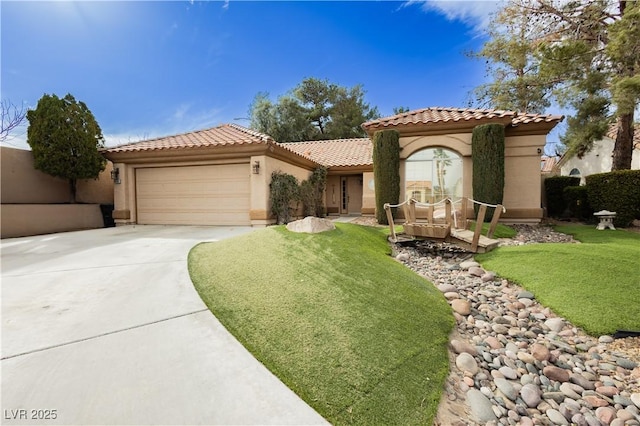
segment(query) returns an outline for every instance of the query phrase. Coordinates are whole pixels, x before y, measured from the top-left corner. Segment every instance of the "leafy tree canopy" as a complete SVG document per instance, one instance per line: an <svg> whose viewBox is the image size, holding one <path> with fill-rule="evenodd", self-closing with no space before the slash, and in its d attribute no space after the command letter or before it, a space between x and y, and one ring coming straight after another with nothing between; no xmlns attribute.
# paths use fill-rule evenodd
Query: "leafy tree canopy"
<svg viewBox="0 0 640 426"><path fill-rule="evenodd" d="M380 117L376 107L371 107L364 99L365 92L360 84L350 88L342 87L324 80L313 78L307 78L288 93L280 97L276 103L272 102L266 92L258 93L250 107L251 128L270 135L279 142L291 142L296 141L364 137L365 133L360 126L363 122Z"/></svg>
<svg viewBox="0 0 640 426"><path fill-rule="evenodd" d="M394 107L393 110L393 114L396 115L411 111L410 110L409 107L400 106L398 107Z"/></svg>
<svg viewBox="0 0 640 426"><path fill-rule="evenodd" d="M475 101L496 108L511 109L524 112L543 112L554 99L560 106L570 108L575 112L568 120L568 129L562 140L571 154L582 155L591 150L593 143L604 136L612 122L616 121L618 130L613 155L613 170L630 168L633 149L634 113L640 101L640 2L620 0L563 1L557 0L510 0L494 18L490 33L490 39L475 56L486 59L488 72L493 81L477 88L474 93Z"/></svg>
<svg viewBox="0 0 640 426"><path fill-rule="evenodd" d="M36 109L27 111L27 118L29 122L27 133L27 141L32 150L35 168L53 176L69 180L72 198L71 202L75 202L76 185L77 179L96 179L101 171L105 170L106 160L100 153L99 148L104 148L104 139L97 121L89 109L83 102L77 101L72 95L68 94L63 98L46 94L39 100Z"/></svg>

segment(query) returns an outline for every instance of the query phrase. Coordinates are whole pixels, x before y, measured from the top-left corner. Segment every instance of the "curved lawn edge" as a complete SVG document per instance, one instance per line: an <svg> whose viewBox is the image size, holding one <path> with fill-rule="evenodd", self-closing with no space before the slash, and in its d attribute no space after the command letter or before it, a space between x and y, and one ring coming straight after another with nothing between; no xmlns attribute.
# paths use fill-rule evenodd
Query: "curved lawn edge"
<svg viewBox="0 0 640 426"><path fill-rule="evenodd" d="M434 286L389 256L390 249L382 229L337 223L337 230L320 234L294 234L281 227L271 227L225 241L200 244L189 253L189 272L196 289L213 314L252 354L321 415L334 424L431 424L435 415L449 367L447 343L454 321L449 305Z"/></svg>
<svg viewBox="0 0 640 426"><path fill-rule="evenodd" d="M637 270L637 260L640 256L640 235L624 230L596 230L595 226L577 225L555 226L556 231L572 235L582 244L551 243L535 244L513 247L500 247L492 252L474 256L486 268L534 293L537 300L591 335L611 334L620 329L640 330L640 283Z"/></svg>

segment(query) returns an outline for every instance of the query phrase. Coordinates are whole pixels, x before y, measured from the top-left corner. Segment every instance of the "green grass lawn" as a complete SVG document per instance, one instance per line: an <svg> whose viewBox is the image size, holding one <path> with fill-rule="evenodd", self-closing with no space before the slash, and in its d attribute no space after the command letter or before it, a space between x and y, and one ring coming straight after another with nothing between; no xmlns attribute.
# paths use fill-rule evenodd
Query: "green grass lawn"
<svg viewBox="0 0 640 426"><path fill-rule="evenodd" d="M489 253L477 255L476 259L486 268L495 271L501 276L518 283L534 293L539 302L553 309L555 313L566 318L592 335L610 334L619 329L640 330L640 235L621 230L596 231L595 226L567 225L555 227L557 231L572 235L583 244L538 244L515 247L501 247Z"/></svg>
<svg viewBox="0 0 640 426"><path fill-rule="evenodd" d="M336 230L319 234L293 234L280 225L222 242L199 244L189 254L189 271L196 288L209 308L238 340L287 385L330 422L336 424L432 424L448 370L447 341L454 322L449 305L435 287L390 257L383 229L338 223Z"/></svg>
<svg viewBox="0 0 640 426"><path fill-rule="evenodd" d="M492 238L513 238L517 235L517 231L514 228L498 223ZM490 226L490 223L483 223L483 227L481 233L486 236ZM472 222L470 226L470 230L475 231L476 222Z"/></svg>

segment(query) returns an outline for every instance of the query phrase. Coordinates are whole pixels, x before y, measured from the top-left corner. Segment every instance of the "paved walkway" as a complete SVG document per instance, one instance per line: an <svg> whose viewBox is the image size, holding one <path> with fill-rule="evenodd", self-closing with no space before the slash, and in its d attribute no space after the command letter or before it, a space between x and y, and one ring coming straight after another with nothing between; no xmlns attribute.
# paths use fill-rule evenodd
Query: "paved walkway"
<svg viewBox="0 0 640 426"><path fill-rule="evenodd" d="M193 287L188 275L186 259L189 249L201 241L213 241L248 232L251 228L143 226L132 226L1 240L2 274L2 424L321 424L326 422L248 353L209 312ZM33 416L48 416L50 420L40 420Z"/></svg>

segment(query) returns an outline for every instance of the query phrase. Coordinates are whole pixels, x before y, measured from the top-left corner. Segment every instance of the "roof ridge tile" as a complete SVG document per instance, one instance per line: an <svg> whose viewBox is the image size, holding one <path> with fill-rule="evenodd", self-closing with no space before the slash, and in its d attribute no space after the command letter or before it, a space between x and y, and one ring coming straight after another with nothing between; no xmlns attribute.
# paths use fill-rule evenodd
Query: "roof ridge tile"
<svg viewBox="0 0 640 426"><path fill-rule="evenodd" d="M231 124L223 124L213 127L201 130L190 131L172 135L144 140L136 142L119 145L105 150L105 152L146 151L169 149L183 149L214 146L218 145L249 144L255 143L262 144L276 143L270 136L242 126L233 123Z"/></svg>
<svg viewBox="0 0 640 426"><path fill-rule="evenodd" d="M560 116L547 114L521 113L515 111L496 109L468 108L445 107L430 107L409 111L390 116L368 121L361 126L366 129L370 127L386 127L411 124L416 125L451 121L452 122L478 120L497 117L502 118L511 117L514 124L538 122L542 121L546 122L559 121L564 117Z"/></svg>

